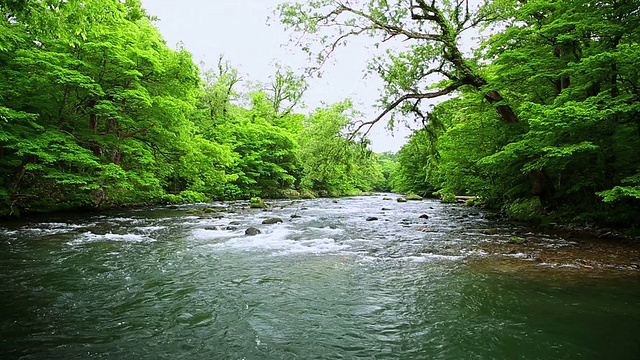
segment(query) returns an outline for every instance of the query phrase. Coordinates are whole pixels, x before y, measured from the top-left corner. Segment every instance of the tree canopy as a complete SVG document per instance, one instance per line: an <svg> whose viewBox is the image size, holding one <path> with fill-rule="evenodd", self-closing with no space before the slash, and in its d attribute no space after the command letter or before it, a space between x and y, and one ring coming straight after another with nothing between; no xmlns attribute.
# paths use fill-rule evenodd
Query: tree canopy
<svg viewBox="0 0 640 360"><path fill-rule="evenodd" d="M299 141L307 116L294 113L307 86L303 78L285 66L276 66L270 84L260 84L253 92L241 94L238 86L243 80L233 66L222 58L214 69L199 69L185 49L172 50L167 46L138 0L32 1L0 1L0 207L1 214L16 214L22 211L43 211L79 208L99 208L127 205L243 198L254 196L291 196L304 191L303 171L314 158L302 155L309 153ZM371 187L338 186L342 191L364 191ZM349 159L349 167L370 166L358 160ZM251 98L244 108L241 104L243 98ZM317 185L314 190L326 190ZM334 120L329 117L318 122Z"/></svg>
<svg viewBox="0 0 640 360"><path fill-rule="evenodd" d="M280 20L300 36L294 40L321 66L340 46L346 46L353 37L368 37L376 47L401 38L383 54L372 57L369 68L383 79L385 87L380 97L381 115L359 126L369 126L390 115L414 115L425 125L398 154L398 166L393 177L396 190L479 195L487 205L501 208L519 218L558 217L574 221L602 221L620 225L636 226L640 213L640 129L638 80L640 25L638 0L595 1L591 0L534 1L489 0L472 3L466 0L347 1L325 0L283 3L279 8ZM424 99L442 98L434 109ZM471 37L482 38L469 48Z"/></svg>
<svg viewBox="0 0 640 360"><path fill-rule="evenodd" d="M355 38L369 39L371 46L384 51L372 54L367 71L383 80L376 117L362 121L349 100L300 113L309 73L299 75L285 64L274 65L272 77L263 83L246 80L223 58L211 69L197 66L186 49L170 50L138 0L30 1L1 1L0 8L0 214L32 211L259 197L299 196L309 191L321 195L343 195L378 189L426 194L476 195L485 204L524 220L563 219L570 221L597 221L635 227L640 216L640 44L639 0L527 0L428 0L329 0L286 2L277 7L279 18L293 33L292 40L310 55L309 72L321 71L324 63ZM422 125L398 154L373 154L365 141L354 141L383 119L391 123L414 117Z"/></svg>

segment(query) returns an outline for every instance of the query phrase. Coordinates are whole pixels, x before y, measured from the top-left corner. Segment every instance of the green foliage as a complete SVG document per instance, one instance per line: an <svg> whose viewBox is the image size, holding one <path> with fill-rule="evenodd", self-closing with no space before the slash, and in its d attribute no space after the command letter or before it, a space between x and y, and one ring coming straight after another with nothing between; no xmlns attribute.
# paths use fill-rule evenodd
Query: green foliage
<svg viewBox="0 0 640 360"><path fill-rule="evenodd" d="M308 86L304 77L279 64L268 84L261 84L249 94L238 93L237 85L241 80L236 70L221 57L216 69L200 72L185 49L170 50L137 0L88 0L83 2L48 3L36 1L0 3L0 194L0 214L39 210L108 207L137 204L200 202L215 198L234 199L261 196L314 196L307 190L318 190L328 194L341 194L369 190L376 184L384 186L381 169L374 156L341 136L348 121L338 115L340 125L331 127L320 114L309 118L293 111L302 106L301 99ZM321 177L311 171L322 159L332 159ZM324 126L330 150L324 151L321 137L312 133ZM346 156L333 158L335 148ZM248 108L238 104L248 98Z"/></svg>
<svg viewBox="0 0 640 360"><path fill-rule="evenodd" d="M525 243L525 239L517 236L513 236L509 238L508 242L511 244L513 244L520 245Z"/></svg>
<svg viewBox="0 0 640 360"><path fill-rule="evenodd" d="M303 130L299 136L298 142L305 145L298 152L302 167L301 187L317 193L334 196L373 190L375 184L384 184L384 177L381 166L377 161L375 155L361 144L349 139L346 128L351 123L350 119L353 114L351 102L347 100L329 107L316 110L308 119Z"/></svg>
<svg viewBox="0 0 640 360"><path fill-rule="evenodd" d="M455 195L455 194L449 192L442 194L441 202L444 203L457 203L457 199Z"/></svg>
<svg viewBox="0 0 640 360"><path fill-rule="evenodd" d="M250 207L253 208L265 208L266 206L265 201L258 197L254 197L250 199Z"/></svg>
<svg viewBox="0 0 640 360"><path fill-rule="evenodd" d="M630 184L628 185L620 186L616 186L612 189L600 192L597 195L601 196L605 202L613 202L625 200L630 198L635 199L640 199L640 174L627 178L623 179L621 182L624 184Z"/></svg>
<svg viewBox="0 0 640 360"><path fill-rule="evenodd" d="M506 212L507 215L512 218L521 221L538 223L543 220L544 212L543 206L538 198L532 198L528 199L524 199L516 201L512 203L507 207Z"/></svg>
<svg viewBox="0 0 640 360"><path fill-rule="evenodd" d="M506 122L495 114L478 93L464 89L454 98L436 106L429 115L426 127L414 134L407 145L400 151L395 183L398 188L409 190L431 187L442 193L451 192L479 196L487 206L504 209L511 217L527 221L541 221L549 216L572 221L596 221L632 227L640 214L639 190L640 146L639 97L640 14L629 9L638 9L637 1L599 3L588 0L569 0L551 3L540 0L514 4L493 2L494 16L508 25L493 34L475 53L484 58L485 65L479 70L487 82L486 87L500 92L516 111L520 122ZM414 46L410 54L396 57L388 77L411 72L407 61L420 50ZM405 87L415 86L415 81L409 81Z"/></svg>
<svg viewBox="0 0 640 360"><path fill-rule="evenodd" d="M475 197L474 197L465 201L465 206L470 207L479 206L481 203L479 199Z"/></svg>
<svg viewBox="0 0 640 360"><path fill-rule="evenodd" d="M615 225L636 226L640 213L640 20L638 0L600 2L581 0L486 1L468 10L453 2L420 2L412 11L405 2L342 2L331 0L281 4L278 9L283 23L296 31L318 35L302 46L320 65L351 37L362 34L378 41L399 36L409 39L406 46L371 59L369 71L380 75L385 84L378 104L396 114L411 114L424 124L397 154L373 154L351 129L356 113L349 101L321 107L307 116L295 113L308 86L304 77L279 64L267 84L256 83L248 94L238 92L239 72L221 57L216 69L199 71L188 52L168 48L138 0L88 0L82 2L0 1L0 214L78 208L103 208L134 204L197 202L218 198L231 199L263 197L354 194L374 190L424 195L444 194L443 200L455 202L455 194L479 196L484 205L501 209L514 218L534 222L550 217L579 221L602 221ZM457 47L465 29L490 27L481 46L464 53ZM428 108L422 101L448 94L447 100Z"/></svg>
<svg viewBox="0 0 640 360"><path fill-rule="evenodd" d="M404 146L399 152L397 158L397 164L390 176L390 181L393 191L407 193L428 194L433 192L436 188L432 170L436 168L436 164L438 160L438 155L432 147L433 143L430 138L432 134L428 129L424 129L417 132L410 138L409 143Z"/></svg>
<svg viewBox="0 0 640 360"><path fill-rule="evenodd" d="M397 154L389 153L383 153L377 155L377 161L380 166L382 173L383 178L373 184L374 190L379 191L385 192L389 192L394 191L393 185L395 180L394 177L396 173L398 159Z"/></svg>

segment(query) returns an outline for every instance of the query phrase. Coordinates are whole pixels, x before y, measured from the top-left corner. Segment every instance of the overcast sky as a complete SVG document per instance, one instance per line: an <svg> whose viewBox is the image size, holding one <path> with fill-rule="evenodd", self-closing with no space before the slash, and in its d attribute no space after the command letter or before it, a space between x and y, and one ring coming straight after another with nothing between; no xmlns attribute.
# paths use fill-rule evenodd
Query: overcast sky
<svg viewBox="0 0 640 360"><path fill-rule="evenodd" d="M187 50L192 53L196 63L203 61L208 67L215 67L221 54L239 71L244 80L266 82L274 72L275 61L298 70L308 65L306 57L300 50L286 46L290 36L277 21L267 22L276 6L285 0L142 0L143 5L149 14L160 18L156 25L169 46L174 48L181 41ZM322 79L307 79L311 86L303 101L311 108L321 107L321 102L332 103L348 98L353 100L358 110L366 114L364 121L374 118L380 110L373 108L381 84L380 80L371 77L362 79L369 55L363 46L350 46L337 52L332 63L325 66ZM398 129L392 134L384 129L385 125L381 121L372 132L372 147L375 152L396 151L406 142L407 129Z"/></svg>

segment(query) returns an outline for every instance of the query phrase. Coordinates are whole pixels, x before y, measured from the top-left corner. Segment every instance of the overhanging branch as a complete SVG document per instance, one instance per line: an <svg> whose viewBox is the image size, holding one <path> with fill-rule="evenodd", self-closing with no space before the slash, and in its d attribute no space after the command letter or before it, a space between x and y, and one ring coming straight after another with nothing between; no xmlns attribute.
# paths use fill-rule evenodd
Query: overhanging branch
<svg viewBox="0 0 640 360"><path fill-rule="evenodd" d="M427 93L413 93L404 95L391 104L380 114L372 121L364 122L360 122L353 132L351 134L350 138L354 138L363 128L368 126L368 128L362 136L367 136L373 126L401 104L405 101L410 99L419 100L436 98L447 95L456 90L464 84L459 82L456 82L439 91Z"/></svg>

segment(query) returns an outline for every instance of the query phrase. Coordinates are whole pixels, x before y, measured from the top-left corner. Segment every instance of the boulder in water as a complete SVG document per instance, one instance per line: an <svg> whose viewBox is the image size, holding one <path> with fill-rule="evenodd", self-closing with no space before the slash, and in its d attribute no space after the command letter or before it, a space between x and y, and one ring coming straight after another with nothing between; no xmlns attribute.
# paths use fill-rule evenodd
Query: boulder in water
<svg viewBox="0 0 640 360"><path fill-rule="evenodd" d="M245 235L250 236L254 236L259 234L262 232L259 229L251 227L252 228L248 228L245 232Z"/></svg>
<svg viewBox="0 0 640 360"><path fill-rule="evenodd" d="M268 218L270 219L266 219L261 223L267 225L281 223L283 222L283 220L279 218Z"/></svg>
<svg viewBox="0 0 640 360"><path fill-rule="evenodd" d="M487 229L483 231L484 234L489 235L495 235L499 234L499 230L494 228L490 229Z"/></svg>
<svg viewBox="0 0 640 360"><path fill-rule="evenodd" d="M423 219L429 219L429 216L425 214L422 215L418 218Z"/></svg>
<svg viewBox="0 0 640 360"><path fill-rule="evenodd" d="M402 203L404 203L408 201L404 198L400 198L402 197L398 198L397 197L397 202Z"/></svg>
<svg viewBox="0 0 640 360"><path fill-rule="evenodd" d="M376 217L369 217L365 220L368 221L375 221L380 220Z"/></svg>

